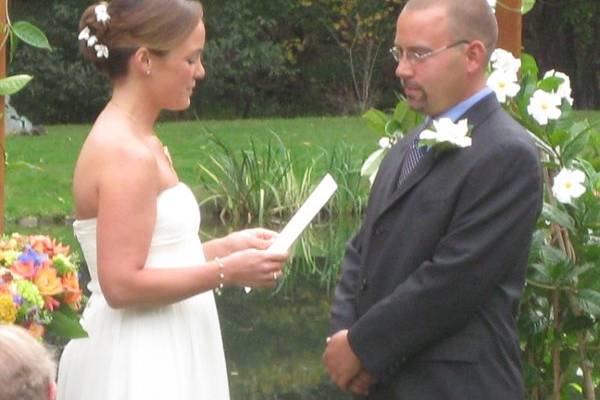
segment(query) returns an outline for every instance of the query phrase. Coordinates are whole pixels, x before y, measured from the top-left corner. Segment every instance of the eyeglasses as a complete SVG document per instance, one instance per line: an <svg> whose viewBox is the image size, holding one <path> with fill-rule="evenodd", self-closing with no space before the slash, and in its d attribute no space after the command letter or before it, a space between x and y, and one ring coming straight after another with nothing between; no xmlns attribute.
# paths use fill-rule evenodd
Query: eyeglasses
<svg viewBox="0 0 600 400"><path fill-rule="evenodd" d="M423 52L412 50L404 50L393 46L389 51L396 62L400 62L404 56L410 65L414 65L419 63L446 50L447 50L462 44L466 44L471 43L467 40L460 40L458 41L440 48Z"/></svg>

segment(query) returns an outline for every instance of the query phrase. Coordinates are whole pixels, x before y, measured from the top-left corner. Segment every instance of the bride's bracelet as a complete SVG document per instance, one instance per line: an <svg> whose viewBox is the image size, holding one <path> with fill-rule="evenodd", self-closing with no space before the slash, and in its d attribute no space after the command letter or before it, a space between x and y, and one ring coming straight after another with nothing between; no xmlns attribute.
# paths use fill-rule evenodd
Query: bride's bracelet
<svg viewBox="0 0 600 400"><path fill-rule="evenodd" d="M219 269L218 268L219 274L219 282L218 287L215 288L215 292L220 296L224 287L224 280L225 276L224 271L224 265L222 261L221 261L219 257L215 257L214 260L217 264Z"/></svg>

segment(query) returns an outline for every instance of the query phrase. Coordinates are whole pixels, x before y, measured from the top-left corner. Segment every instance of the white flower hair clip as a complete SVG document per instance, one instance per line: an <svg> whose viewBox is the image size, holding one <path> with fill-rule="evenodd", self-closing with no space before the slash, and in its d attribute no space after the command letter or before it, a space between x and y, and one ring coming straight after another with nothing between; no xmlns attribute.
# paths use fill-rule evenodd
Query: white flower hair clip
<svg viewBox="0 0 600 400"><path fill-rule="evenodd" d="M87 46L90 47L95 46L98 41L97 37L95 35L91 35L87 40Z"/></svg>
<svg viewBox="0 0 600 400"><path fill-rule="evenodd" d="M110 16L108 13L107 8L107 4L105 3L101 3L95 7L95 12L97 21L100 22L105 23L109 21L110 20Z"/></svg>
<svg viewBox="0 0 600 400"><path fill-rule="evenodd" d="M91 35L91 30L87 26L78 34L78 40L82 40L85 41L88 47L93 47L96 52L97 58L107 58L108 60L109 55L109 51L107 46L102 44L98 42L98 38L94 35Z"/></svg>
<svg viewBox="0 0 600 400"><path fill-rule="evenodd" d="M95 51L96 49L96 54L97 58L104 58L108 59L109 55L109 51L107 46L100 44L96 44L94 47Z"/></svg>
<svg viewBox="0 0 600 400"><path fill-rule="evenodd" d="M78 40L85 40L87 41L90 37L90 32L91 34L89 27L86 26L83 30L79 33Z"/></svg>

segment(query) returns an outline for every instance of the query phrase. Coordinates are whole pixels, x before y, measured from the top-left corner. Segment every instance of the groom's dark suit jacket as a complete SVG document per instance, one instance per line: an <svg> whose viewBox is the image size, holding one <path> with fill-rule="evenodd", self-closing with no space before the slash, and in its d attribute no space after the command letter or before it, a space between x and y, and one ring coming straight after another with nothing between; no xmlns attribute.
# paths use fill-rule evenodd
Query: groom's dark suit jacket
<svg viewBox="0 0 600 400"><path fill-rule="evenodd" d="M332 309L332 333L347 328L350 345L367 370L378 378L379 383L371 389L370 399L514 400L523 398L519 343L515 323L515 316L524 283L526 267L533 229L541 208L542 194L541 168L535 146L522 127L506 114L492 93L473 106L463 116L473 128L471 147L437 153L431 148L402 184L397 184L400 167L416 132L405 137L394 146L383 161L373 186L363 224L357 234L348 244L342 266L342 276L336 288Z"/></svg>

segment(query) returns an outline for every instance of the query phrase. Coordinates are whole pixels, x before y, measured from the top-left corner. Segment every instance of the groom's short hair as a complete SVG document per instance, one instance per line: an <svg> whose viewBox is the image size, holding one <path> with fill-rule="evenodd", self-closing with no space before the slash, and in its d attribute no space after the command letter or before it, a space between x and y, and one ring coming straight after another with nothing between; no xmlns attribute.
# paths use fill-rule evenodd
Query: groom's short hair
<svg viewBox="0 0 600 400"><path fill-rule="evenodd" d="M498 26L493 9L486 0L409 0L405 5L404 10L414 11L437 7L443 7L447 10L448 20L448 25L452 36L451 41L464 40L479 40L483 42L486 48L488 59L496 46L498 35Z"/></svg>

